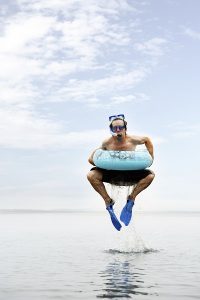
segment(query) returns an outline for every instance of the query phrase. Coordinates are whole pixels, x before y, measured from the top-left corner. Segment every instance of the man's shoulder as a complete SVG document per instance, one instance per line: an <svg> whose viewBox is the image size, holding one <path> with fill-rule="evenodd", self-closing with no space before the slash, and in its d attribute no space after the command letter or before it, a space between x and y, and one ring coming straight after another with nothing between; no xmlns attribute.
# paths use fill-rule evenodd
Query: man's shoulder
<svg viewBox="0 0 200 300"><path fill-rule="evenodd" d="M142 136L134 135L127 135L127 138L134 141L135 140L137 140L143 138Z"/></svg>
<svg viewBox="0 0 200 300"><path fill-rule="evenodd" d="M104 139L102 143L102 148L106 148L107 146L108 144L109 146L110 141L111 143L112 137L108 137Z"/></svg>
<svg viewBox="0 0 200 300"><path fill-rule="evenodd" d="M145 141L145 136L134 135L130 135L126 137L128 138L130 142L136 143L138 143L136 144L141 143Z"/></svg>
<svg viewBox="0 0 200 300"><path fill-rule="evenodd" d="M138 144L152 143L151 138L149 136L145 135L141 136L132 136L132 142L134 142Z"/></svg>

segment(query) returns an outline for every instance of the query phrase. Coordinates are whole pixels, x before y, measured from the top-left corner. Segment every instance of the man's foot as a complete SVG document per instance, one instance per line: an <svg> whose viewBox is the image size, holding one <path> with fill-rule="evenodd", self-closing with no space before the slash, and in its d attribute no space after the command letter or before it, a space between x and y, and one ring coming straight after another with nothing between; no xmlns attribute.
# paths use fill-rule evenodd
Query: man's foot
<svg viewBox="0 0 200 300"><path fill-rule="evenodd" d="M106 209L107 209L110 215L111 220L114 227L119 231L120 231L121 227L122 227L114 212L113 207L114 203L113 201L108 205L107 205Z"/></svg>
<svg viewBox="0 0 200 300"><path fill-rule="evenodd" d="M134 200L128 199L126 204L122 210L120 217L120 220L127 226L128 226L131 220L132 216L132 209L134 204Z"/></svg>

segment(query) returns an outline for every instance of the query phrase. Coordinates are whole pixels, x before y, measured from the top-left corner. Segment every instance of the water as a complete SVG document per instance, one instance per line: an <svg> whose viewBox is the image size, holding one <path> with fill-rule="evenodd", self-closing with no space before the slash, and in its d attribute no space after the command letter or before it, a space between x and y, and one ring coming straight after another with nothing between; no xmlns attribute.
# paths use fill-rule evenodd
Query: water
<svg viewBox="0 0 200 300"><path fill-rule="evenodd" d="M0 212L0 300L15 300L32 299L36 300L55 299L94 299L98 298L119 299L200 299L200 277L199 273L200 267L199 235L200 213L146 213L134 212L134 219L130 226L122 228L121 232L117 232L112 225L106 211L98 213L76 212L39 212L23 211Z"/></svg>

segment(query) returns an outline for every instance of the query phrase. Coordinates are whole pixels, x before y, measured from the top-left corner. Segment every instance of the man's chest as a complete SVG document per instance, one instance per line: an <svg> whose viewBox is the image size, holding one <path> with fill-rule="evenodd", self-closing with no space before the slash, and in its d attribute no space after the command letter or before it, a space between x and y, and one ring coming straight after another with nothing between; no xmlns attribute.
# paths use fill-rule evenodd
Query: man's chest
<svg viewBox="0 0 200 300"><path fill-rule="evenodd" d="M128 150L132 151L135 150L136 147L137 146L132 143L127 141L128 142L121 142L123 143L118 142L114 143L109 143L106 148L108 149L106 150L111 150L126 151L130 151Z"/></svg>

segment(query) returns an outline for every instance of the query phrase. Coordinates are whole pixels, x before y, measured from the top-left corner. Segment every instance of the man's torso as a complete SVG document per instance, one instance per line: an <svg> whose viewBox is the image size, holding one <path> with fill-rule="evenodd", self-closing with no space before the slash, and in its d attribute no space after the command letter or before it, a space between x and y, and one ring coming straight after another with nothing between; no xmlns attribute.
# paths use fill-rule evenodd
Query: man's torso
<svg viewBox="0 0 200 300"><path fill-rule="evenodd" d="M133 136L126 136L122 141L114 139L112 137L107 140L106 141L103 145L103 149L107 150L111 150L128 151L133 151L135 150L138 143L137 142L134 138Z"/></svg>

